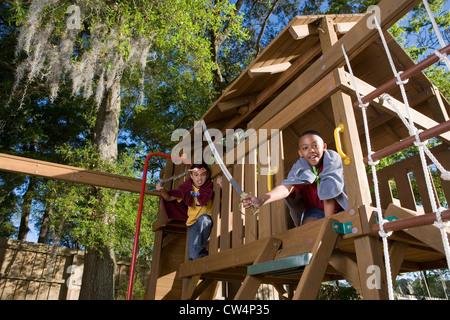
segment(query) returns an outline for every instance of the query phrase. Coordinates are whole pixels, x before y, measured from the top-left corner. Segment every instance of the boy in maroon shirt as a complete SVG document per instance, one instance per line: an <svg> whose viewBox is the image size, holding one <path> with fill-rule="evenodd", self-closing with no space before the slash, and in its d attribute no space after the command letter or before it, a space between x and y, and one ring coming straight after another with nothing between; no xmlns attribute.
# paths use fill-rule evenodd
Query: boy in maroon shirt
<svg viewBox="0 0 450 320"><path fill-rule="evenodd" d="M311 130L307 130L301 135L299 141L299 149L298 151L300 158L293 166L287 177L281 184L262 196L258 197L250 195L246 196L243 200L244 207L249 210L253 205L258 208L265 204L284 198L290 210L291 216L296 226L329 216L339 211L348 210L348 200L345 189L341 158L335 151L329 150L318 132Z"/></svg>

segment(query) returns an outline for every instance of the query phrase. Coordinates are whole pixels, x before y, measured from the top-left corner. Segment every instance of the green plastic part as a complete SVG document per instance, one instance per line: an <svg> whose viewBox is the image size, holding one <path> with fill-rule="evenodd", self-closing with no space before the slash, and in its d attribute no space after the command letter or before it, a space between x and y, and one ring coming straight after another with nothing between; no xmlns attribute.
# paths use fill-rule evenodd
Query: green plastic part
<svg viewBox="0 0 450 320"><path fill-rule="evenodd" d="M312 253L307 253L298 255L275 260L268 261L253 265L247 267L247 276L258 275L264 275L279 276L283 275L299 273L303 272L304 268L310 263L312 257Z"/></svg>
<svg viewBox="0 0 450 320"><path fill-rule="evenodd" d="M340 223L338 222L333 222L333 230L338 233L341 234L345 234L352 233L353 228L351 222Z"/></svg>

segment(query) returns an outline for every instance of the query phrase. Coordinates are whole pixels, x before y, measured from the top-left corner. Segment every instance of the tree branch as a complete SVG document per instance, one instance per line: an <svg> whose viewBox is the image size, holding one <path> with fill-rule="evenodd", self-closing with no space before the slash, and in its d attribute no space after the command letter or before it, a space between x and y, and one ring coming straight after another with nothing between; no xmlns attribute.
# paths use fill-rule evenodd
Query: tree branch
<svg viewBox="0 0 450 320"><path fill-rule="evenodd" d="M274 11L276 6L279 1L280 0L275 0L270 10L266 16L262 25L261 30L258 36L256 43L256 57L260 52L261 48L260 47L260 42L263 34L265 30L267 24L270 17Z"/></svg>

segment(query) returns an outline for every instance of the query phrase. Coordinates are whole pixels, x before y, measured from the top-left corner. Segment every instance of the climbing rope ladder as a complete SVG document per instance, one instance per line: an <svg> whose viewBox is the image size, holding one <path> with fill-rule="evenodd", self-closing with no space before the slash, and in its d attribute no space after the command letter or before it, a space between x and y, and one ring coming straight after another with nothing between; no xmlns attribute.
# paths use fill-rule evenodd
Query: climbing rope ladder
<svg viewBox="0 0 450 320"><path fill-rule="evenodd" d="M442 213L445 209L439 205L439 201L437 200L433 191L432 179L427 164L425 153L441 173L441 178L445 180L450 180L450 172L444 169L428 148L421 138L421 132L414 125L406 92L405 85L414 74L422 70L437 61L444 62L450 71L450 64L447 54L450 46L446 46L427 1L423 0L426 9L438 38L442 51L436 50L434 54L421 64L409 71L407 77L403 71L397 71L389 49L376 15L374 17L374 21L382 42L395 78L393 85L397 85L400 89L406 110L406 117L403 115L387 93L381 92L388 89L387 84L379 88L365 97L362 97L358 89L351 65L343 45L342 49L345 59L353 84L358 102L357 103L362 113L368 153L368 160L367 164L371 166L374 188L376 206L378 215L379 233L383 243L383 250L387 280L389 300L394 300L392 274L390 266L390 260L387 240L393 231L386 232L384 226L388 221L383 217L381 205L376 167L379 161L375 161L374 156L375 152L372 151L367 116L367 110L369 103L375 97L375 91L380 98L388 103L395 111L409 132L410 136L414 138L414 145L418 148L423 171L425 178L428 194L431 204L432 210L436 215L436 219L434 225L439 228L442 239L448 267L450 268L450 250L447 232L445 228L449 226L449 222L443 222Z"/></svg>

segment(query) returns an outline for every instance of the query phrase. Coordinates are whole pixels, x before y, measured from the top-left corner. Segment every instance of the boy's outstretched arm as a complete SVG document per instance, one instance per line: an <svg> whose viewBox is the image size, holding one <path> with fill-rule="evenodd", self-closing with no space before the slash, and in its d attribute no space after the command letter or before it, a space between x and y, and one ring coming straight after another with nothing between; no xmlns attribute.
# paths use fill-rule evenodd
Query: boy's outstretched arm
<svg viewBox="0 0 450 320"><path fill-rule="evenodd" d="M324 211L325 217L328 217L334 214L335 212L335 206L336 202L334 198L333 199L329 199L323 200L324 202Z"/></svg>
<svg viewBox="0 0 450 320"><path fill-rule="evenodd" d="M252 209L254 205L257 208L261 207L262 205L283 199L289 196L293 189L293 185L279 185L273 189L269 192L259 197L256 197L252 195L248 195L243 198L243 204L245 209Z"/></svg>
<svg viewBox="0 0 450 320"><path fill-rule="evenodd" d="M155 186L156 188L156 190L161 192L161 196L167 201L173 201L178 199L180 198L170 195L164 187L159 183Z"/></svg>

